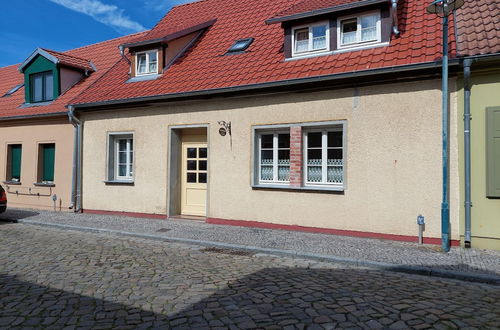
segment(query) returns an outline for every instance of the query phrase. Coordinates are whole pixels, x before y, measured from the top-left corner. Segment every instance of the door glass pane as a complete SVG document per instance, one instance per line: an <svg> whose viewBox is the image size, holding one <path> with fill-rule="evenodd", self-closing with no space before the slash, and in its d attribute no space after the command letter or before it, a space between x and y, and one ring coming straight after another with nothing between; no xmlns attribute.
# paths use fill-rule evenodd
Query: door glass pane
<svg viewBox="0 0 500 330"><path fill-rule="evenodd" d="M199 148L199 158L207 158L207 148Z"/></svg>
<svg viewBox="0 0 500 330"><path fill-rule="evenodd" d="M197 158L197 148L187 148L187 157L190 158Z"/></svg>
<svg viewBox="0 0 500 330"><path fill-rule="evenodd" d="M32 92L33 98L32 102L41 102L43 99L43 77L40 75L36 75L32 77L32 87L33 91Z"/></svg>
<svg viewBox="0 0 500 330"><path fill-rule="evenodd" d="M207 181L207 174L205 173L198 173L198 182L201 183L206 183Z"/></svg>
<svg viewBox="0 0 500 330"><path fill-rule="evenodd" d="M197 170L197 161L195 160L187 160L187 170Z"/></svg>
<svg viewBox="0 0 500 330"><path fill-rule="evenodd" d="M127 149L127 141L124 139L122 139L118 141L119 149L119 151L126 151Z"/></svg>
<svg viewBox="0 0 500 330"><path fill-rule="evenodd" d="M312 133L308 133L308 148L314 147L318 147L319 149L322 145L322 132L316 132Z"/></svg>
<svg viewBox="0 0 500 330"><path fill-rule="evenodd" d="M196 173L192 173L191 172L187 173L187 182L190 183L196 183L197 181L196 182L197 177Z"/></svg>
<svg viewBox="0 0 500 330"><path fill-rule="evenodd" d="M207 169L207 161L205 160L202 160L198 161L198 164L199 170L206 171Z"/></svg>
<svg viewBox="0 0 500 330"><path fill-rule="evenodd" d="M333 132L328 132L328 147L342 147L342 132L340 131L338 131Z"/></svg>
<svg viewBox="0 0 500 330"><path fill-rule="evenodd" d="M44 75L45 81L45 94L44 99L45 101L52 100L53 100L53 77L52 73L49 73Z"/></svg>

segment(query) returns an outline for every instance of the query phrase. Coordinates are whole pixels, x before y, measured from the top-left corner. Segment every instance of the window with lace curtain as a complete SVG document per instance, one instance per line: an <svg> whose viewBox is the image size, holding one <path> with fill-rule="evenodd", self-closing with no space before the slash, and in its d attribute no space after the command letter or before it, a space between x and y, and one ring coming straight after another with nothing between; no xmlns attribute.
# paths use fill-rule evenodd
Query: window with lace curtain
<svg viewBox="0 0 500 330"><path fill-rule="evenodd" d="M340 17L337 22L338 31L337 34L337 45L338 49L347 48L355 48L362 47L365 45L370 45L381 42L381 31L380 14L377 10L376 12L365 13L357 16Z"/></svg>
<svg viewBox="0 0 500 330"><path fill-rule="evenodd" d="M293 28L293 34L292 32L293 40L293 50L292 52L293 56L298 56L305 55L313 53L319 53L331 50L330 49L329 40L329 21L318 23L311 25L301 26Z"/></svg>
<svg viewBox="0 0 500 330"><path fill-rule="evenodd" d="M343 131L342 126L334 126L330 127L309 129L305 130L304 137L305 154L304 169L305 185L342 185L344 181L343 176L344 161L343 152Z"/></svg>
<svg viewBox="0 0 500 330"><path fill-rule="evenodd" d="M280 132L267 132L259 133L258 137L259 151L259 183L288 183L290 179L290 133L285 131Z"/></svg>

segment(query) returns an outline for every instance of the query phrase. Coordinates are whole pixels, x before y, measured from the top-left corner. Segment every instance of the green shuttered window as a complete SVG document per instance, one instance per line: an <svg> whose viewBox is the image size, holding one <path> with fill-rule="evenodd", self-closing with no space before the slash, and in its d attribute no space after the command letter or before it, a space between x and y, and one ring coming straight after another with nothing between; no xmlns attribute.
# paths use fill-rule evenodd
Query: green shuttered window
<svg viewBox="0 0 500 330"><path fill-rule="evenodd" d="M486 139L487 137L486 146L487 168L486 182L487 190L487 197L494 198L500 198L500 107L491 107L486 109Z"/></svg>
<svg viewBox="0 0 500 330"><path fill-rule="evenodd" d="M22 148L22 144L14 144L8 146L8 162L7 166L8 170L7 177L8 181L20 182L21 176L21 170Z"/></svg>
<svg viewBox="0 0 500 330"><path fill-rule="evenodd" d="M39 164L41 168L39 171L39 181L43 183L52 183L54 180L55 155L55 145L56 144L52 143L47 144L40 144L40 153Z"/></svg>

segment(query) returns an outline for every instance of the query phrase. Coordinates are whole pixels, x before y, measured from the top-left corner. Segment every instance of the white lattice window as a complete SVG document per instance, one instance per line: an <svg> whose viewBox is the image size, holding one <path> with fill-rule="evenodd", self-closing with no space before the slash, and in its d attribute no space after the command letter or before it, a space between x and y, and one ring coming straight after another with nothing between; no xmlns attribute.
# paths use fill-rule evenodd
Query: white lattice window
<svg viewBox="0 0 500 330"><path fill-rule="evenodd" d="M305 156L305 169L304 173L306 185L343 185L343 170L344 166L343 147L343 133L342 126L317 129L307 129L304 134Z"/></svg>
<svg viewBox="0 0 500 330"><path fill-rule="evenodd" d="M108 181L133 181L134 175L134 146L133 135L129 133L113 133L109 135L108 171Z"/></svg>
<svg viewBox="0 0 500 330"><path fill-rule="evenodd" d="M289 182L290 174L290 136L289 132L271 132L269 133L261 133L258 135L259 155L259 182L264 183L285 183Z"/></svg>
<svg viewBox="0 0 500 330"><path fill-rule="evenodd" d="M338 40L338 48L343 48L358 47L367 44L368 45L381 42L381 33L380 12L371 12L357 16L343 17L338 19L338 34L337 32Z"/></svg>
<svg viewBox="0 0 500 330"><path fill-rule="evenodd" d="M136 54L136 75L141 75L154 74L158 73L158 53L157 49L152 51L142 52Z"/></svg>
<svg viewBox="0 0 500 330"><path fill-rule="evenodd" d="M322 22L313 25L307 26L303 26L294 28L292 33L293 37L293 55L296 56L304 55L310 53L323 52L329 50L329 22Z"/></svg>

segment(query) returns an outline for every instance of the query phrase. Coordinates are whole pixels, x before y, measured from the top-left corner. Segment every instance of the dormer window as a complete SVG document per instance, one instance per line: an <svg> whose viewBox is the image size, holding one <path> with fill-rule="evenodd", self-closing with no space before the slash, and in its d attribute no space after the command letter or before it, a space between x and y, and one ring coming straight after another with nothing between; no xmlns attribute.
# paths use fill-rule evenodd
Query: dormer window
<svg viewBox="0 0 500 330"><path fill-rule="evenodd" d="M338 29L338 49L347 48L356 48L381 42L381 35L380 12L372 12L361 15L339 18L337 23Z"/></svg>
<svg viewBox="0 0 500 330"><path fill-rule="evenodd" d="M136 60L137 66L136 70L137 74L138 75L158 74L158 50L151 50L153 51L141 52L136 54Z"/></svg>
<svg viewBox="0 0 500 330"><path fill-rule="evenodd" d="M313 25L301 26L293 28L292 36L293 50L293 56L299 56L314 53L318 53L326 51L329 51L330 46L329 43L329 22L322 22Z"/></svg>
<svg viewBox="0 0 500 330"><path fill-rule="evenodd" d="M50 101L54 99L54 86L53 75L52 71L48 71L40 73L30 75L31 95L31 102L33 103Z"/></svg>

